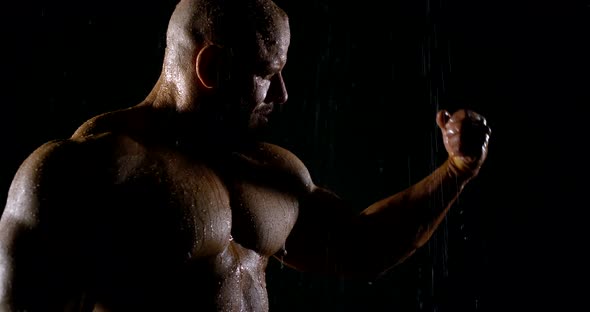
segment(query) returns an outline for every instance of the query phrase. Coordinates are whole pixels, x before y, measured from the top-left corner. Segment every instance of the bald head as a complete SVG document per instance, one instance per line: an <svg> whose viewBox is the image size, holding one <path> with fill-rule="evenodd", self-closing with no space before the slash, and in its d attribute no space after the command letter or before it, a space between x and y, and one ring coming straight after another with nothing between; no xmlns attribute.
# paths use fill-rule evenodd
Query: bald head
<svg viewBox="0 0 590 312"><path fill-rule="evenodd" d="M267 40L271 38L276 38L277 23L288 20L285 12L270 0L181 0L177 5L170 20L167 32L167 58L173 57L177 66L183 64L186 58L192 58L203 46L214 45L230 49L235 52L248 48L252 45L256 45L259 40Z"/></svg>
<svg viewBox="0 0 590 312"><path fill-rule="evenodd" d="M290 35L287 14L271 0L181 0L177 5L170 19L167 32L167 44L162 73L159 83L151 94L159 94L163 89L181 111L193 110L204 105L201 100L196 106L197 99L207 87L203 82L201 72L215 72L218 81L223 81L233 75L226 68L214 67L202 69L198 64L211 64L215 62L231 67L237 64L251 63L256 56L276 48L280 45L281 49L287 47ZM207 53L207 56L213 56L216 60L199 62L200 57L208 47L216 47L215 53Z"/></svg>

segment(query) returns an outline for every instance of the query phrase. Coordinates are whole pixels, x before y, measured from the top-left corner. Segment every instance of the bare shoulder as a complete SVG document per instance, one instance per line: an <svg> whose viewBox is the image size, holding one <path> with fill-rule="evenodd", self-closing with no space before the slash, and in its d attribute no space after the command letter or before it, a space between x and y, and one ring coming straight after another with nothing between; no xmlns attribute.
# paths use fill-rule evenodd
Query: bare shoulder
<svg viewBox="0 0 590 312"><path fill-rule="evenodd" d="M122 140L134 142L130 139L110 134L102 134L83 137L50 141L36 148L21 164L14 176L9 189L5 207L2 216L2 222L16 223L33 228L42 223L68 220L72 216L89 209L89 200L97 198L97 194L103 194L107 187L103 181L109 181L111 172L110 168L116 165L116 153L127 153L127 149L133 149L137 144L122 142Z"/></svg>
<svg viewBox="0 0 590 312"><path fill-rule="evenodd" d="M297 171L304 171L308 174L308 171L305 165L295 154L288 150L280 146L269 143L263 142L258 144L258 149L259 155L261 159L269 162L275 163L279 165L285 169L289 169Z"/></svg>
<svg viewBox="0 0 590 312"><path fill-rule="evenodd" d="M68 139L56 140L50 141L40 146L31 153L23 162L20 166L13 181L18 182L20 181L37 182L41 179L46 178L47 174L58 170L62 172L73 165L71 161L80 157L82 152L80 146L80 142Z"/></svg>
<svg viewBox="0 0 590 312"><path fill-rule="evenodd" d="M81 125L78 128L72 136L72 139L76 139L78 140L85 137L106 132L109 132L109 125L111 120L116 116L116 112L108 112L93 117L89 119Z"/></svg>
<svg viewBox="0 0 590 312"><path fill-rule="evenodd" d="M99 135L107 133L112 133L127 132L132 127L137 126L137 123L143 121L145 116L144 111L135 107L127 108L103 113L90 118L79 127L72 136L72 139L79 140L86 137L91 136Z"/></svg>
<svg viewBox="0 0 590 312"><path fill-rule="evenodd" d="M30 154L23 162L18 169L12 181L9 191L5 209L3 213L3 219L12 218L33 226L39 216L39 207L42 201L46 200L56 187L57 182L65 181L75 173L77 169L75 167L76 159L80 158L81 154L77 143L71 140L55 140L43 144ZM68 189L69 185L62 185L64 189ZM72 180L70 184L74 185L76 183Z"/></svg>

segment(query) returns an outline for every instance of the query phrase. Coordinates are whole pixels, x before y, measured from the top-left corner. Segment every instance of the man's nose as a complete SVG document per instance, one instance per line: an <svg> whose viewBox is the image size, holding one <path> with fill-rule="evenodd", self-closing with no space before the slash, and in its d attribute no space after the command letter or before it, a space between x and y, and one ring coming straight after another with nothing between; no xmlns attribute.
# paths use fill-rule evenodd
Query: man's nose
<svg viewBox="0 0 590 312"><path fill-rule="evenodd" d="M267 96L266 102L274 104L282 104L286 102L288 98L288 95L284 81L281 73L277 73L279 74L274 75L271 81L270 87L268 91Z"/></svg>

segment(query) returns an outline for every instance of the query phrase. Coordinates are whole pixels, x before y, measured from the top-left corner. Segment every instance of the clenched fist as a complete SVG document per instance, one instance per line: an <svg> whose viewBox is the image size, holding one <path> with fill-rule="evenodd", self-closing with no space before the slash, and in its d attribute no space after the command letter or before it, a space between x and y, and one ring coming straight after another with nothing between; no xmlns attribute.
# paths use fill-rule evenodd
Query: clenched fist
<svg viewBox="0 0 590 312"><path fill-rule="evenodd" d="M488 126L485 118L472 110L459 109L451 115L448 111L442 110L437 113L436 120L437 124L442 131L444 146L449 155L449 161L452 169L456 174L472 176L477 175L481 166L485 160L488 152L488 144L491 130Z"/></svg>

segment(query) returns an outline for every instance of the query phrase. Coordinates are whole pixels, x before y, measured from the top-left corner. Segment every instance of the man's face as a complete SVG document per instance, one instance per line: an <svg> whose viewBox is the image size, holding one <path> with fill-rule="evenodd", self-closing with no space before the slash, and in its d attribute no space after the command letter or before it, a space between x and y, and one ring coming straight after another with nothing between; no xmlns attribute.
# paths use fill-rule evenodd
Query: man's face
<svg viewBox="0 0 590 312"><path fill-rule="evenodd" d="M249 53L244 53L234 61L238 63L230 78L232 87L230 93L231 103L226 103L231 114L238 118L237 122L251 129L257 129L266 125L272 111L278 106L286 102L288 96L282 74L282 70L287 60L287 52L290 41L290 33L287 19L280 19L276 24L276 28L265 36L259 35L256 44L252 46Z"/></svg>

